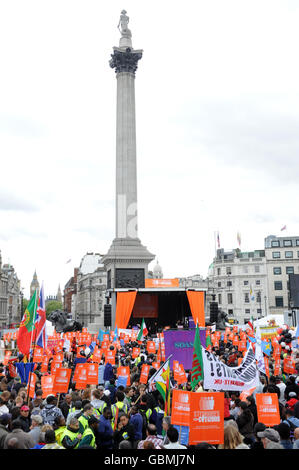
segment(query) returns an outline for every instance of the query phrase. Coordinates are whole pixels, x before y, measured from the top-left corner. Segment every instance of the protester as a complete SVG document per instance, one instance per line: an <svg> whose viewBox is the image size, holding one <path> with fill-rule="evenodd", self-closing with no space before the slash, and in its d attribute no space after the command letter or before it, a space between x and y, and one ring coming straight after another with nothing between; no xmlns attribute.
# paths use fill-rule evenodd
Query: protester
<svg viewBox="0 0 299 470"><path fill-rule="evenodd" d="M30 430L28 433L28 434L32 439L34 443L34 445L38 443L40 441L40 437L41 429L43 422L43 420L41 416L36 414L31 417L31 423Z"/></svg>
<svg viewBox="0 0 299 470"><path fill-rule="evenodd" d="M5 439L9 433L8 427L11 421L11 414L7 413L8 414L2 414L0 417L0 449L3 449L4 447L4 443Z"/></svg>
<svg viewBox="0 0 299 470"><path fill-rule="evenodd" d="M224 428L224 443L219 445L218 448L221 449L249 449L249 446L243 443L244 438L238 430L236 426L228 424Z"/></svg>
<svg viewBox="0 0 299 470"><path fill-rule="evenodd" d="M260 432L257 433L257 435L261 440L264 447L264 449L283 449L283 447L280 443L280 436L278 432L274 429L270 428L266 428L264 431Z"/></svg>
<svg viewBox="0 0 299 470"><path fill-rule="evenodd" d="M182 445L178 442L179 436L179 434L176 428L172 427L170 427L167 432L167 436L169 440L169 444L165 444L164 447L164 449L186 449L186 446Z"/></svg>
<svg viewBox="0 0 299 470"><path fill-rule="evenodd" d="M22 427L22 423L18 420L16 420L11 423L11 432L7 434L5 438L3 448L6 449L8 448L8 441L12 438L16 438L18 443L17 444L17 448L20 449L29 449L33 447L34 443L33 439L29 436L28 432L23 431Z"/></svg>
<svg viewBox="0 0 299 470"><path fill-rule="evenodd" d="M63 434L66 429L66 424L65 417L63 416L57 416L54 421L53 426L54 431L55 433L56 441L60 446L61 444L62 436Z"/></svg>
<svg viewBox="0 0 299 470"><path fill-rule="evenodd" d="M96 435L96 442L97 448L110 449L114 448L113 447L113 430L111 425L112 413L110 407L106 407L103 411L102 415L100 417L98 427L98 431Z"/></svg>
<svg viewBox="0 0 299 470"><path fill-rule="evenodd" d="M82 435L79 431L79 423L78 419L74 418L72 418L69 424L63 434L61 439L61 443L64 448L69 449L77 449L79 445Z"/></svg>
<svg viewBox="0 0 299 470"><path fill-rule="evenodd" d="M238 426L239 431L242 435L244 438L245 443L249 443L253 442L254 438L253 425L254 427L254 418L246 402L241 401L240 404L240 411L236 419L236 422Z"/></svg>
<svg viewBox="0 0 299 470"><path fill-rule="evenodd" d="M53 425L56 417L59 416L63 416L62 411L56 406L57 402L57 398L53 395L49 395L46 400L46 404L44 408L42 409L40 414L43 419L44 424L48 424Z"/></svg>
<svg viewBox="0 0 299 470"><path fill-rule="evenodd" d="M71 407L72 401L72 395L70 394L66 394L63 402L61 403L60 408L65 419L66 420Z"/></svg>
<svg viewBox="0 0 299 470"><path fill-rule="evenodd" d="M286 449L291 449L293 448L293 444L290 438L290 426L287 424L283 422L278 425L275 428L278 432L280 436L280 444Z"/></svg>
<svg viewBox="0 0 299 470"><path fill-rule="evenodd" d="M121 414L118 421L117 428L114 432L113 437L114 444L114 448L117 449L119 448L119 444L124 440L129 441L131 445L131 448L133 448L135 432L134 426L129 422L129 416L126 414Z"/></svg>
<svg viewBox="0 0 299 470"><path fill-rule="evenodd" d="M85 429L82 435L82 437L79 444L78 449L88 446L92 448L96 448L96 439L95 434L96 434L99 423L99 421L95 416L91 416L88 421L88 425Z"/></svg>
<svg viewBox="0 0 299 470"><path fill-rule="evenodd" d="M64 449L64 447L63 447L56 442L56 438L54 430L47 430L45 433L45 444L42 448L42 450L57 449Z"/></svg>
<svg viewBox="0 0 299 470"><path fill-rule="evenodd" d="M151 441L156 449L161 449L162 445L162 439L158 438L156 434L157 433L156 428L157 427L153 424L149 424L147 425L146 434L146 439L139 442L137 448L142 450L144 442L149 441Z"/></svg>

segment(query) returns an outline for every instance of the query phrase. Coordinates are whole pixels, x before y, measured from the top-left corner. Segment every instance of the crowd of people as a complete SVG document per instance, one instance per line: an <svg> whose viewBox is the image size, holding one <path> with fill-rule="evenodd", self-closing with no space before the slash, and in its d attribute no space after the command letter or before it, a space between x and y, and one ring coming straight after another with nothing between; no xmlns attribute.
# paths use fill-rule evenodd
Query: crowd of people
<svg viewBox="0 0 299 470"><path fill-rule="evenodd" d="M286 354L292 354L295 361L296 373L291 375L283 374L275 377L273 373L274 364L269 359L269 377L261 373L259 385L252 394L241 400L241 392L225 392L224 415L224 443L220 445L212 445L207 442L202 442L194 446L180 444L180 436L177 427L171 424L171 416L167 415L163 398L157 390L149 391L146 384L140 383L140 372L143 364L151 365L157 359L155 354L149 354L146 349L145 341L141 344L130 341L116 351L116 364L130 367L130 386L117 385L117 367L105 362L104 357L99 365L99 383L93 386L89 385L83 390L77 390L72 373L68 394L44 396L41 384L42 371L39 363L33 373L37 376L34 398L29 398L27 384L21 382L21 378L10 376L9 368L0 364L1 379L0 384L0 449L137 449L184 449L191 448L204 449L299 449L299 353L296 349L282 352L281 361ZM277 393L281 423L270 428L259 422L255 398L256 393ZM219 345L211 350L228 366L237 366L240 354L230 341L224 343L221 339ZM187 383L178 385L174 379L172 370L170 374L171 389L182 388L191 392L191 371L187 371ZM65 352L63 366L71 368L74 373L76 361L75 354ZM132 358L132 350L135 345L141 348L140 356ZM205 391L200 381L193 391L199 393ZM150 367L149 378L156 372L156 368ZM88 360L92 360L92 353L88 353ZM48 366L50 372L51 359Z"/></svg>

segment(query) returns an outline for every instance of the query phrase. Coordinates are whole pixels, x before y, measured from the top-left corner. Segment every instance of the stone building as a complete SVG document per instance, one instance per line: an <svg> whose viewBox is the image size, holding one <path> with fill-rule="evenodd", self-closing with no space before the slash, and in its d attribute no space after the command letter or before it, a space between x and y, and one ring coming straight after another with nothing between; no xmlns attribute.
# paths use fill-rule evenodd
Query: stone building
<svg viewBox="0 0 299 470"><path fill-rule="evenodd" d="M64 310L69 314L73 314L72 315L73 318L75 313L74 310L74 306L77 292L77 288L78 268L74 268L74 274L69 280L66 284L64 288L63 301Z"/></svg>
<svg viewBox="0 0 299 470"><path fill-rule="evenodd" d="M104 313L105 296L107 285L107 273L101 261L102 259L102 255L95 253L88 253L82 258L77 275L77 285L75 297L73 303L73 319L78 321L87 327L91 323L95 323L101 325L104 323Z"/></svg>
<svg viewBox="0 0 299 470"><path fill-rule="evenodd" d="M7 325L7 320L8 300L8 279L7 275L2 269L2 261L1 250L0 252L0 323L3 328L8 326Z"/></svg>
<svg viewBox="0 0 299 470"><path fill-rule="evenodd" d="M21 288L20 281L18 278L13 266L9 264L4 264L2 267L2 271L7 277L7 325L20 324L22 315L21 308Z"/></svg>

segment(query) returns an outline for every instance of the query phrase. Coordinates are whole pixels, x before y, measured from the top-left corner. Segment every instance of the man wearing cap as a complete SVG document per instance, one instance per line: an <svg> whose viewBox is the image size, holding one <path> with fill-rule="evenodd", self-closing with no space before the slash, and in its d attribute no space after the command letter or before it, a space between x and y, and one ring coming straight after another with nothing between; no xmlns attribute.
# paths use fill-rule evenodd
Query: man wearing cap
<svg viewBox="0 0 299 470"><path fill-rule="evenodd" d="M79 444L78 448L80 449L80 447L85 446L89 446L95 449L96 447L96 439L95 434L96 434L99 421L96 417L92 415L89 419L88 421L88 425L85 429L82 435L82 438Z"/></svg>
<svg viewBox="0 0 299 470"><path fill-rule="evenodd" d="M294 407L298 401L296 392L292 391L290 392L289 393L289 399L286 403L285 407L291 409L293 411L294 411Z"/></svg>
<svg viewBox="0 0 299 470"><path fill-rule="evenodd" d="M22 427L22 428L25 432L29 432L30 430L31 423L31 419L29 415L30 409L27 405L22 405L20 409L20 414L18 418L17 418L20 423L21 423Z"/></svg>
<svg viewBox="0 0 299 470"><path fill-rule="evenodd" d="M280 437L279 433L275 430L271 428L267 428L263 431L257 433L257 436L262 439L261 440L263 444L264 449L283 449L283 447L280 443Z"/></svg>
<svg viewBox="0 0 299 470"><path fill-rule="evenodd" d="M41 416L39 415L33 415L31 418L31 423L30 430L28 434L33 440L35 446L39 441L40 443L40 439L41 427L43 423L43 420Z"/></svg>

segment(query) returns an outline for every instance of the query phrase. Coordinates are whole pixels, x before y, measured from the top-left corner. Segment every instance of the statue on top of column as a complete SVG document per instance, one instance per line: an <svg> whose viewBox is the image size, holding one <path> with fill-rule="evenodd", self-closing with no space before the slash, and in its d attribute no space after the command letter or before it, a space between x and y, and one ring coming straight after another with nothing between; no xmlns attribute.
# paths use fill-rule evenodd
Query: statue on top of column
<svg viewBox="0 0 299 470"><path fill-rule="evenodd" d="M130 45L132 35L130 29L128 28L129 18L126 14L126 10L122 10L121 13L119 21L118 28L121 34L120 45L123 41L125 45Z"/></svg>

